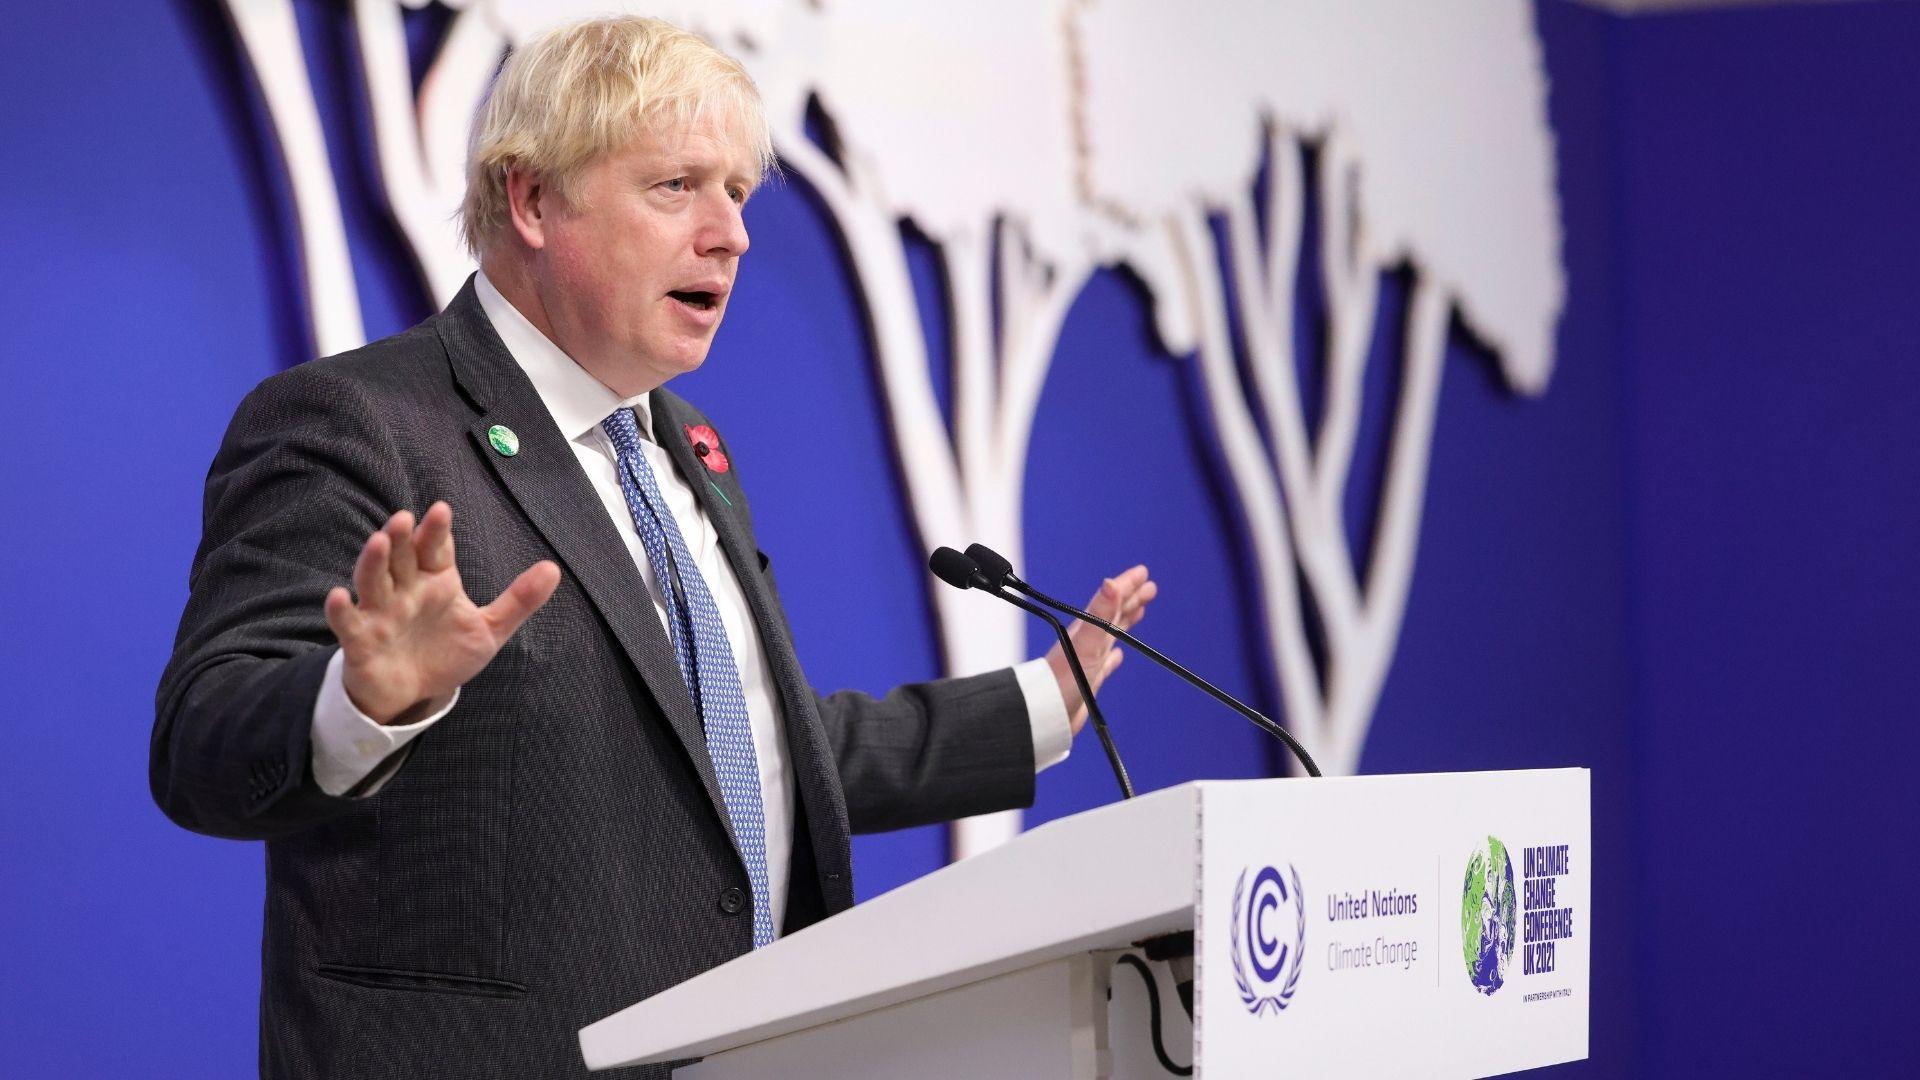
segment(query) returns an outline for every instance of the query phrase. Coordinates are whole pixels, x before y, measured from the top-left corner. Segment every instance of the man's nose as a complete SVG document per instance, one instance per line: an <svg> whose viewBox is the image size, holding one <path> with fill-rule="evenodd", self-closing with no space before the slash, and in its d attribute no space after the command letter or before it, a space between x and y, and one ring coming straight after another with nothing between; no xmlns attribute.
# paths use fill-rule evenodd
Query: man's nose
<svg viewBox="0 0 1920 1080"><path fill-rule="evenodd" d="M713 256L737 257L747 250L750 242L743 216L743 207L724 191L709 200L698 241L702 254Z"/></svg>

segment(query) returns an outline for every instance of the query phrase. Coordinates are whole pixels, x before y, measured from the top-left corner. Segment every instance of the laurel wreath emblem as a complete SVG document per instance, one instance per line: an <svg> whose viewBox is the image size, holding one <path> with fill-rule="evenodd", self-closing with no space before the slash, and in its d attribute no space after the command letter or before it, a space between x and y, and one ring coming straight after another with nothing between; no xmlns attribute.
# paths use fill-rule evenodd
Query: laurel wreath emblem
<svg viewBox="0 0 1920 1080"><path fill-rule="evenodd" d="M1305 898L1297 868L1290 865L1289 869L1294 892L1296 913L1296 947L1280 988L1276 993L1263 995L1254 993L1244 966L1241 934L1245 886L1249 868L1243 870L1236 885L1230 929L1230 954L1235 984L1244 1005L1256 1016L1270 1009L1276 1014L1285 1009L1293 998L1302 972L1305 952Z"/></svg>

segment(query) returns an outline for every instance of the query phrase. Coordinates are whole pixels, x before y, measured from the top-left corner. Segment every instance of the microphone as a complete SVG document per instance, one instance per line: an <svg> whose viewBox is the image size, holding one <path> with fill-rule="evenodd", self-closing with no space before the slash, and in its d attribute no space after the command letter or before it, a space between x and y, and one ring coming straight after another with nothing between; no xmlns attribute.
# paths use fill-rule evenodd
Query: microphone
<svg viewBox="0 0 1920 1080"><path fill-rule="evenodd" d="M1071 672L1089 712L1089 716L1114 772L1124 798L1131 799L1135 793L1066 629L1057 617L1034 603L1005 591L985 574L973 559L950 547L939 547L930 556L929 569L942 581L958 589L979 589L1006 601L1048 622L1060 642Z"/></svg>
<svg viewBox="0 0 1920 1080"><path fill-rule="evenodd" d="M1206 681L1125 630L1105 620L1039 592L1016 575L1009 561L991 549L977 543L969 546L963 557L970 560L985 587L1000 590L1010 587L1056 610L1097 627L1128 643L1157 663L1234 710L1285 745L1311 777L1321 777L1321 772L1306 750L1284 727Z"/></svg>
<svg viewBox="0 0 1920 1080"><path fill-rule="evenodd" d="M958 589L965 590L975 588L990 592L994 591L999 587L988 579L974 559L950 547L943 546L935 550L929 558L929 568L934 575L944 582Z"/></svg>

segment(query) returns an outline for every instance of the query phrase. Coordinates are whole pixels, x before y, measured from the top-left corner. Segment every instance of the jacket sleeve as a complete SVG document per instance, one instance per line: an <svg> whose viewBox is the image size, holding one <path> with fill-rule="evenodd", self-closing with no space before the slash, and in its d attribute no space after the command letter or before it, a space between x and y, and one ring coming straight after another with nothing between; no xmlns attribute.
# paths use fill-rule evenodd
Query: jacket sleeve
<svg viewBox="0 0 1920 1080"><path fill-rule="evenodd" d="M880 699L850 690L816 698L846 796L850 828L856 833L885 831L1032 805L1035 789L1033 737L1024 697L1011 667L979 675L903 685Z"/></svg>
<svg viewBox="0 0 1920 1080"><path fill-rule="evenodd" d="M316 696L336 643L322 611L328 589L348 583L363 541L397 509L412 505L391 439L359 389L321 363L308 363L265 381L242 402L208 473L203 511L203 532L173 653L160 681L150 751L150 783L155 800L169 817L188 829L226 838L271 838L323 821L355 806L353 799L326 795L312 778L310 735Z"/></svg>
<svg viewBox="0 0 1920 1080"><path fill-rule="evenodd" d="M844 795L850 830L855 833L882 832L1032 805L1035 791L1035 763L1032 726L1024 696L1013 668L978 675L904 684L879 699L855 690L813 696L813 704L824 728ZM761 567L783 633L790 643L794 639L768 556L759 552Z"/></svg>
<svg viewBox="0 0 1920 1080"><path fill-rule="evenodd" d="M1008 668L979 675L906 684L879 698L861 692L813 693L805 703L788 700L789 708L811 707L818 715L841 786L851 832L881 832L1031 805L1036 790L1033 728L1016 673ZM769 556L758 550L759 568L771 601L778 629L788 646L797 648ZM664 396L676 419L711 426L709 419L670 394ZM733 508L751 537L753 530L751 512L744 498ZM731 468L733 483L745 491L736 457Z"/></svg>

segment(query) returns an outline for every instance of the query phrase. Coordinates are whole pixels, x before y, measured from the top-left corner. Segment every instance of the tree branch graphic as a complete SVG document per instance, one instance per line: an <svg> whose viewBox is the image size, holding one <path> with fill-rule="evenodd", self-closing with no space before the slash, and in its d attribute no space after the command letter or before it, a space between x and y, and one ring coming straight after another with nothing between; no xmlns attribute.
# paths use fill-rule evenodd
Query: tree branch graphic
<svg viewBox="0 0 1920 1080"><path fill-rule="evenodd" d="M450 302L474 267L460 242L455 218L464 194L468 130L475 111L507 49L507 39L481 10L457 11L415 95L401 9L393 0L354 0L353 17L382 184L390 208L437 306Z"/></svg>
<svg viewBox="0 0 1920 1080"><path fill-rule="evenodd" d="M1172 353L1194 355L1261 583L1263 623L1289 725L1328 773L1353 773L1399 637L1412 580L1442 368L1454 313L1488 340L1505 344L1506 371L1517 389L1539 390L1549 367L1547 345L1561 297L1557 229L1460 239L1450 214L1486 221L1534 210L1545 221L1555 217L1542 81L1528 11L1518 4L1476 5L1472 13L1430 5L1312 2L1227 14L1212 10L1168 24L1146 0L1080 0L1071 7L1071 37L1084 69L1087 103L1078 112L1087 202L1125 236L1126 260L1150 282L1161 336ZM1345 516L1382 275L1400 263L1414 270L1400 376L1371 559L1359 566L1348 543ZM1310 434L1294 356L1297 275L1307 226L1304 149L1317 148L1326 326L1322 424ZM1388 149L1438 140L1475 146L1516 144L1518 151L1491 163L1457 152L1424 158ZM1208 101L1208 120L1174 113L1164 101ZM1265 55L1232 62L1232 42L1258 41ZM1266 204L1256 208L1255 180L1266 163ZM1474 37L1479 52L1447 48L1463 32ZM1318 629L1325 665L1316 662L1309 635ZM1230 330L1229 301L1240 317L1238 341ZM1513 274L1532 275L1513 301Z"/></svg>
<svg viewBox="0 0 1920 1080"><path fill-rule="evenodd" d="M790 76L800 87L772 97L789 105L774 115L776 145L783 161L818 193L844 238L873 329L874 350L918 533L925 547L978 540L1021 562L1026 452L1042 387L1069 307L1096 266L1093 251L1069 226L1076 213L1064 151L1069 122L1065 73L1045 6L1002 1L951 13L907 12L889 3L836 3L815 29L820 55ZM1026 660L1021 614L929 582L948 674L971 674ZM953 394L951 436L936 393L902 230L910 223L936 244L944 272ZM985 175L957 177L934 156L901 151L929 131L959 133ZM955 831L956 856L985 849L1019 831L1017 813L964 821ZM823 147L808 136L803 102L816 102L832 120L833 145ZM916 65L860 63L861 58L910 56ZM1054 170L1032 167L1050 156L1060 160ZM937 40L941 54L928 59L924 46Z"/></svg>

